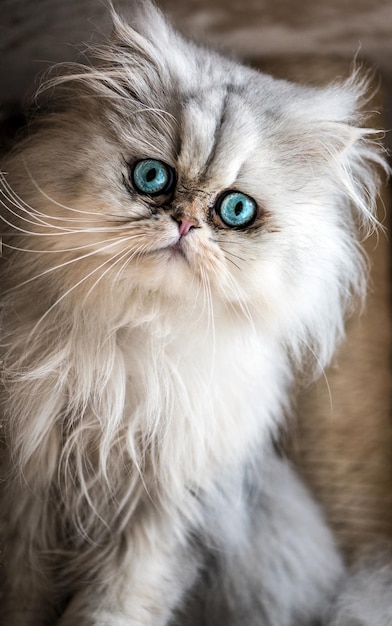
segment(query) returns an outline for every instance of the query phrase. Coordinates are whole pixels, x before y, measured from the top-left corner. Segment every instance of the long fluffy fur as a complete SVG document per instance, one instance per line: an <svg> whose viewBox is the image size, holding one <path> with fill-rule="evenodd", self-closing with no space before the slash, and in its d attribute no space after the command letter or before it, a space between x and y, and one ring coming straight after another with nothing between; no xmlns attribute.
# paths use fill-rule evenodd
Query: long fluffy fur
<svg viewBox="0 0 392 626"><path fill-rule="evenodd" d="M50 624L63 609L64 599L76 595L60 624L164 624L194 578L199 561L178 573L189 534L205 524L203 503L219 492L227 474L240 475L263 451L289 405L289 390L295 375L320 373L344 334L344 318L354 299L365 292L365 266L358 242L359 226L372 224L378 181L375 165L385 165L373 131L354 125L362 120L358 109L366 86L356 73L348 81L319 90L277 81L181 39L151 4L139 5L131 28L113 13L115 31L111 42L97 51L97 65L75 66L45 86L52 97L52 111L38 118L27 136L2 163L1 196L4 253L1 272L3 420L7 453L4 510L13 535L8 550L10 624L27 623L26 612ZM172 205L154 209L129 186L129 162L152 155L177 169L178 185ZM242 232L217 227L209 215L218 190L235 187L256 198L262 209L258 227ZM169 259L167 249L173 242L172 207L192 210L204 226L186 238L185 259Z"/></svg>
<svg viewBox="0 0 392 626"><path fill-rule="evenodd" d="M367 547L359 557L352 571L343 584L331 617L330 626L344 626L348 624L360 624L364 626L387 626L391 623L392 615L392 609L390 595L390 591L392 583L392 558L391 545L380 542Z"/></svg>

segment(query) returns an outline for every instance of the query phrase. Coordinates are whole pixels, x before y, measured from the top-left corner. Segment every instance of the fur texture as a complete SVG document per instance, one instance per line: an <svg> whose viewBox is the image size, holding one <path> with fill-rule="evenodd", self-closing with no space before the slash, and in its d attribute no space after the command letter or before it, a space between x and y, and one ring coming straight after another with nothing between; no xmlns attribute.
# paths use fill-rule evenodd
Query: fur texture
<svg viewBox="0 0 392 626"><path fill-rule="evenodd" d="M344 578L344 570L331 535L316 505L289 465L275 456L267 455L261 460L257 473L253 469L245 474L242 496L239 500L233 477L219 497L208 503L205 512L207 527L199 544L203 546L203 559L199 565L201 573L186 599L182 609L174 622L175 626L241 626L246 623L255 626L294 626L327 623L335 597ZM257 474L264 479L257 480Z"/></svg>
<svg viewBox="0 0 392 626"><path fill-rule="evenodd" d="M150 3L136 7L132 27L113 14L115 29L111 43L96 52L97 65L77 66L46 84L52 108L32 125L27 136L2 163L1 194L4 251L1 272L2 351L2 415L5 446L3 505L10 534L6 539L6 625L53 624L85 626L166 625L203 568L212 546L233 555L229 539L222 547L212 531L223 514L214 502L243 504L232 544L263 545L259 522L241 531L251 517L247 485L259 482L256 511L260 509L267 465L269 442L289 406L289 394L295 375L316 376L329 360L344 331L344 318L355 296L365 294L364 261L358 244L359 226L370 225L378 183L374 165L384 165L372 131L357 126L363 121L358 111L366 85L355 73L349 81L318 90L275 80L181 39ZM303 562L305 590L310 583L321 616L342 572L330 536L319 544L318 567ZM173 168L177 183L168 195L154 198L138 193L131 176L135 163L146 158L158 159ZM257 201L255 221L244 229L229 228L220 219L216 202L227 189L243 192ZM249 600L247 624L289 625L298 613L304 625L314 618L313 602L287 601L287 616L274 619ZM313 522L309 538L328 534L304 491L298 495ZM272 505L264 517L273 537L283 535ZM178 229L182 218L193 226L183 237ZM241 623L231 606L232 624ZM250 568L242 580L253 579Z"/></svg>
<svg viewBox="0 0 392 626"><path fill-rule="evenodd" d="M368 547L359 558L352 572L343 585L331 618L330 626L345 626L351 624L361 626L389 626L392 621L392 610L390 594L392 583L392 555L391 544L379 543Z"/></svg>

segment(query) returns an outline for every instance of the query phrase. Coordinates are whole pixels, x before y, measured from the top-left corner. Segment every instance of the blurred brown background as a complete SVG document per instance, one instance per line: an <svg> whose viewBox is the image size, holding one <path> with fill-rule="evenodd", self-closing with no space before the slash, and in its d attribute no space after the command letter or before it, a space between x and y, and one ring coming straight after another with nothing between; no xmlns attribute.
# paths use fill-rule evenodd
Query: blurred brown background
<svg viewBox="0 0 392 626"><path fill-rule="evenodd" d="M377 538L392 537L392 436L390 402L391 398L390 251L387 235L381 234L367 241L367 250L373 267L367 306L363 315L349 324L348 339L330 370L317 386L303 394L298 407L298 418L291 426L291 449L295 460L323 505L349 560L365 544ZM378 94L371 106L383 112L373 119L376 127L392 127L392 0L162 0L158 3L176 24L191 37L224 49L278 75L317 84L347 74L354 56L375 71L374 84L378 86ZM51 63L76 59L83 42L92 43L110 31L110 18L102 0L0 0L0 121L11 129L18 120L19 102L36 87L35 76ZM382 220L391 203L387 187L379 206L379 215ZM132 2L119 0L114 4L126 15L132 15Z"/></svg>
<svg viewBox="0 0 392 626"><path fill-rule="evenodd" d="M386 79L392 79L392 0L162 0L157 2L179 26L193 36L225 47L245 57L267 57L281 55L337 55L352 59L357 53L382 70ZM77 51L75 46L93 39L110 30L110 25L104 0L0 0L0 73L1 101L17 100L47 63L75 58ZM126 14L132 15L132 0L117 0L114 4Z"/></svg>

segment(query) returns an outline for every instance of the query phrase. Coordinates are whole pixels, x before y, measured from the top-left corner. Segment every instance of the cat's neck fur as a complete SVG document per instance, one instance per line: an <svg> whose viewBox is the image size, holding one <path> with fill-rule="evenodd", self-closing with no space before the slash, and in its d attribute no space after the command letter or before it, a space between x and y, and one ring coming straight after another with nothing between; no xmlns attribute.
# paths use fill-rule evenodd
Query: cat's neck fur
<svg viewBox="0 0 392 626"><path fill-rule="evenodd" d="M138 293L128 298L128 306L119 307L124 316L109 323L110 316L101 304L101 323L93 306L70 313L67 332L58 327L57 345L51 350L38 349L39 358L26 377L19 380L21 398L28 392L32 395L28 418L15 425L21 459L33 458L31 474L25 461L22 466L24 474L38 489L49 489L57 470L63 437L69 442L61 462L72 472L74 462L81 468L83 458L90 458L95 481L100 492L104 483L115 492L124 481L120 470L127 471L131 462L134 479L129 484L129 500L134 500L136 484L143 480L146 492L153 497L151 490L179 503L183 491L213 488L213 479L229 464L236 465L246 462L265 442L266 436L281 415L290 375L283 345L280 349L270 330L261 323L254 324L242 310L219 311L219 300L211 299L209 306L200 307L196 300L205 296L195 294L195 301L179 310L176 300ZM46 330L56 328L55 309L42 322L41 343L45 342ZM65 414L66 435L59 430L58 417ZM35 441L38 445L42 468L38 471ZM88 468L82 471L87 484L91 478Z"/></svg>

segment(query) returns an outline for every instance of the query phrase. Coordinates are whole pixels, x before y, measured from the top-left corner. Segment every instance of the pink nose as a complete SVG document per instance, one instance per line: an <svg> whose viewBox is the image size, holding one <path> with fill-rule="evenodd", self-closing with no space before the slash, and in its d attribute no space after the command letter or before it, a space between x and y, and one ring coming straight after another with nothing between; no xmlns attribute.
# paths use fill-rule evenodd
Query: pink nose
<svg viewBox="0 0 392 626"><path fill-rule="evenodd" d="M196 228L199 226L199 222L197 218L183 214L179 214L172 217L178 223L179 233L180 237L186 236L192 228Z"/></svg>

